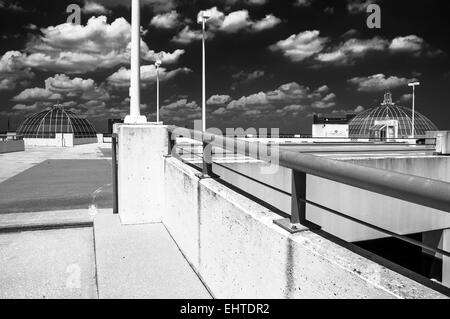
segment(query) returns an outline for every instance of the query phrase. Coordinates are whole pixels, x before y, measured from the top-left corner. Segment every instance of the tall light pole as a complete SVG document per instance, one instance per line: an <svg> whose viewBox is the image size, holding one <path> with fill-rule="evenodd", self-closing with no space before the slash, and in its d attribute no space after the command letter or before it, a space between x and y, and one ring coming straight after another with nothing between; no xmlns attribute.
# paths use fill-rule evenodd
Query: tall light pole
<svg viewBox="0 0 450 319"><path fill-rule="evenodd" d="M202 131L205 132L206 130L206 85L205 56L205 30L206 22L209 18L210 17L206 15L204 11L202 11L201 14L200 18L198 22L202 24Z"/></svg>
<svg viewBox="0 0 450 319"><path fill-rule="evenodd" d="M420 85L420 82L412 82L407 85L413 88L412 109L412 126L411 130L412 134L412 138L415 138L415 87Z"/></svg>
<svg viewBox="0 0 450 319"><path fill-rule="evenodd" d="M140 114L140 44L141 39L140 30L140 0L132 0L132 13L131 36L131 58L130 81L130 114L125 119L124 123L131 124L146 123L147 121L146 117Z"/></svg>
<svg viewBox="0 0 450 319"><path fill-rule="evenodd" d="M162 61L161 60L157 60L155 63L156 71L156 75L157 93L157 118L156 122L159 123L160 123L160 103L159 86L159 69L162 63Z"/></svg>

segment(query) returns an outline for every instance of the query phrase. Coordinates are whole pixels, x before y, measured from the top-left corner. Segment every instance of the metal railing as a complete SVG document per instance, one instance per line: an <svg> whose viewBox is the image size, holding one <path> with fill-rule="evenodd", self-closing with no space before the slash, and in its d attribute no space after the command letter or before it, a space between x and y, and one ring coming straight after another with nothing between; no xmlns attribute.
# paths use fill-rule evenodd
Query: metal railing
<svg viewBox="0 0 450 319"><path fill-rule="evenodd" d="M279 192L291 197L291 216L289 222L283 221L275 222L280 226L293 233L302 230L301 225L311 228L321 228L306 219L306 204L312 205L328 212L416 246L433 253L441 254L450 258L450 252L426 245L421 242L377 226L307 200L306 195L306 175L311 175L390 197L450 213L450 183L396 172L363 166L347 162L291 151L287 149L278 149L278 165L292 170L292 194L256 180L239 172L235 172ZM270 163L273 158L264 152L258 152L260 147L264 147L260 143L195 131L169 125L169 135L168 150L169 154L174 155L181 159L176 153L176 137L186 137L201 142L203 146L203 155L191 153L202 161L202 173L206 176L213 176L212 163L217 164L229 170L233 170L213 161L212 146L237 154L263 161Z"/></svg>

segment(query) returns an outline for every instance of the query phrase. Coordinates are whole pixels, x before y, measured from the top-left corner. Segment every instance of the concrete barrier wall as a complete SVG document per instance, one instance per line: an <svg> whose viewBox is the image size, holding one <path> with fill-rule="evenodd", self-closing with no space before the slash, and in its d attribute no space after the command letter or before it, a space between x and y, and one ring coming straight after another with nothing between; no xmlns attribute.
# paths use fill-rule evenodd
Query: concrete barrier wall
<svg viewBox="0 0 450 319"><path fill-rule="evenodd" d="M428 208L393 198L317 177L307 175L307 199L311 201L400 234L410 234L450 228L450 217L448 213ZM357 164L402 172L445 181L450 178L450 157L437 157L432 159L413 158L393 159L356 159L351 161ZM322 210L311 205L307 205L307 219L321 226L323 230L349 242L361 241L386 237L386 235ZM261 199L284 212L290 215L290 197L214 164L214 172L226 181L235 186L244 190L254 196ZM224 165L243 174L287 192L291 193L291 170L280 167L277 173L269 175L261 174L261 167L266 164L259 162L243 162L239 163L224 163Z"/></svg>
<svg viewBox="0 0 450 319"><path fill-rule="evenodd" d="M25 144L23 140L19 140L15 141L11 140L6 140L8 141L0 141L0 154L3 153L7 153L23 151L25 150Z"/></svg>
<svg viewBox="0 0 450 319"><path fill-rule="evenodd" d="M162 218L165 225L191 264L217 298L440 298L444 296L412 280L385 268L311 231L306 231L292 235L273 224L273 220L280 217L249 199L225 187L214 179L200 179L197 171L173 158L164 159L165 208Z"/></svg>

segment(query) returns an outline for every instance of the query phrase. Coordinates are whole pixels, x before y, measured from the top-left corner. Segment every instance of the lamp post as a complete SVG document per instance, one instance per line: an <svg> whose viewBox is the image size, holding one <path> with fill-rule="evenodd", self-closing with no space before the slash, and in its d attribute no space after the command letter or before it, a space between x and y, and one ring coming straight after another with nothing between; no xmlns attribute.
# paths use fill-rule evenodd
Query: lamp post
<svg viewBox="0 0 450 319"><path fill-rule="evenodd" d="M162 63L162 61L161 60L157 60L155 63L156 71L156 77L157 95L157 118L156 122L159 123L160 123L160 103L159 86L159 69Z"/></svg>
<svg viewBox="0 0 450 319"><path fill-rule="evenodd" d="M125 121L126 124L131 124L146 123L147 121L146 117L140 114L140 43L141 39L140 30L140 0L132 0L132 13L131 36L131 59L130 82L130 114L126 116Z"/></svg>
<svg viewBox="0 0 450 319"><path fill-rule="evenodd" d="M411 130L412 134L412 138L415 138L415 87L420 85L420 82L412 82L407 85L413 88L412 111L412 126Z"/></svg>
<svg viewBox="0 0 450 319"><path fill-rule="evenodd" d="M202 131L205 132L206 130L206 85L205 56L205 30L206 22L209 18L210 17L206 15L204 11L202 11L200 16L198 22L202 24Z"/></svg>

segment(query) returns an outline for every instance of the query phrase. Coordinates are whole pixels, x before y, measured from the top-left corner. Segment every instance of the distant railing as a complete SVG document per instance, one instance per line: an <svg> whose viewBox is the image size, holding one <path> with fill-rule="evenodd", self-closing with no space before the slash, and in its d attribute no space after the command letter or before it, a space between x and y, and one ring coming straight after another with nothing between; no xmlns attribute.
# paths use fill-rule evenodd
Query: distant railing
<svg viewBox="0 0 450 319"><path fill-rule="evenodd" d="M293 233L302 229L299 225L319 229L321 228L306 219L306 204L312 205L328 212L421 248L432 253L450 257L450 252L426 245L421 242L350 216L308 200L306 196L306 178L308 174L394 198L450 213L450 183L381 169L367 167L347 162L296 152L281 148L278 151L278 165L292 170L292 194L262 182L219 163L213 161L212 146L227 150L231 153L240 155L271 163L273 159L270 154L258 151L262 144L255 142L250 142L243 139L227 137L171 126L169 130L168 153L185 162L190 163L177 154L176 138L181 137L190 138L202 142L203 154L189 153L201 161L202 165L201 169L204 176L218 176L213 173L212 165L213 163L281 193L291 197L291 213L290 222L282 221L275 222L280 226ZM185 147L182 152L186 152Z"/></svg>
<svg viewBox="0 0 450 319"><path fill-rule="evenodd" d="M0 141L14 141L23 140L23 136L19 135L14 135L0 134Z"/></svg>

